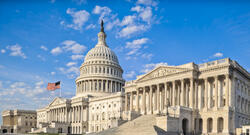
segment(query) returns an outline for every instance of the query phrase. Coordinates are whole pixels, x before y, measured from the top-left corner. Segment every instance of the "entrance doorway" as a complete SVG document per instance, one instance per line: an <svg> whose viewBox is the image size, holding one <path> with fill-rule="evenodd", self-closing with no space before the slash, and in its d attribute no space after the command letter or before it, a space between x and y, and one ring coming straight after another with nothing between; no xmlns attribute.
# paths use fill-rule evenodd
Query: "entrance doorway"
<svg viewBox="0 0 250 135"><path fill-rule="evenodd" d="M7 133L7 129L3 129L2 131L3 133Z"/></svg>
<svg viewBox="0 0 250 135"><path fill-rule="evenodd" d="M188 134L188 119L184 118L182 121L182 126L183 134L186 135Z"/></svg>

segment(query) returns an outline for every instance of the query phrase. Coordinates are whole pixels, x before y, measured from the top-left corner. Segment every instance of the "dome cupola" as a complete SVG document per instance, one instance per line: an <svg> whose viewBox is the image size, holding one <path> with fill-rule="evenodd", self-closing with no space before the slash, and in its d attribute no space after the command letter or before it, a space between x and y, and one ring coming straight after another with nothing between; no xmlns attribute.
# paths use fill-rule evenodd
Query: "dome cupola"
<svg viewBox="0 0 250 135"><path fill-rule="evenodd" d="M85 57L84 62L81 66L80 69L80 76L76 79L76 83L77 89L76 96L84 96L88 95L95 96L101 96L103 95L122 91L122 86L124 86L124 80L122 77L123 71L120 65L117 57L115 53L110 49L106 43L106 37L107 37L104 31L103 22L102 20L101 22L101 29L99 33L98 34L98 42L95 46L95 47L90 50Z"/></svg>

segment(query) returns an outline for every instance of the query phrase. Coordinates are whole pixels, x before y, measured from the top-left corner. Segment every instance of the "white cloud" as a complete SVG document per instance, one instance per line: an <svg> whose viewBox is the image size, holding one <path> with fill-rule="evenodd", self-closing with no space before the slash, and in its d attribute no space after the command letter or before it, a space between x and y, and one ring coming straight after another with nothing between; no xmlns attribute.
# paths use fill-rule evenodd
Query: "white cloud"
<svg viewBox="0 0 250 135"><path fill-rule="evenodd" d="M223 53L218 52L214 54L213 57L223 57Z"/></svg>
<svg viewBox="0 0 250 135"><path fill-rule="evenodd" d="M144 21L148 23L150 23L152 19L152 8L150 7L146 7L139 15L142 19Z"/></svg>
<svg viewBox="0 0 250 135"><path fill-rule="evenodd" d="M162 66L167 66L168 64L164 62L159 62L161 63L153 63L144 65L142 70L139 72L146 73L152 70L157 67Z"/></svg>
<svg viewBox="0 0 250 135"><path fill-rule="evenodd" d="M87 31L88 29L92 29L96 28L96 25L92 24L90 24L86 27Z"/></svg>
<svg viewBox="0 0 250 135"><path fill-rule="evenodd" d="M42 45L41 47L40 45L40 49L44 50L45 51L49 50L48 49L46 46Z"/></svg>
<svg viewBox="0 0 250 135"><path fill-rule="evenodd" d="M125 75L125 78L132 78L136 75L135 71L129 71L131 72L127 72Z"/></svg>
<svg viewBox="0 0 250 135"><path fill-rule="evenodd" d="M156 1L152 0L139 0L135 3L144 5L149 6L156 6L158 3Z"/></svg>
<svg viewBox="0 0 250 135"><path fill-rule="evenodd" d="M134 15L127 15L129 16L125 16L122 21L121 24L122 26L132 24L134 24L134 22L136 18L136 16Z"/></svg>
<svg viewBox="0 0 250 135"><path fill-rule="evenodd" d="M143 44L147 43L148 39L149 38L140 38L142 39L138 39L131 41L133 42L127 42L125 48L131 49L130 50L127 54L128 55L132 55L138 52L138 51L142 46Z"/></svg>
<svg viewBox="0 0 250 135"><path fill-rule="evenodd" d="M73 0L73 2L75 2L79 5L87 3L87 0Z"/></svg>
<svg viewBox="0 0 250 135"><path fill-rule="evenodd" d="M66 68L68 69L61 67L57 69L63 74L68 75L66 76L70 79L72 79L79 75L80 71L79 73L79 68L75 66L70 66L72 67Z"/></svg>
<svg viewBox="0 0 250 135"><path fill-rule="evenodd" d="M76 62L69 62L65 65L69 67L77 64Z"/></svg>
<svg viewBox="0 0 250 135"><path fill-rule="evenodd" d="M78 54L82 53L86 50L86 46L80 44L75 41L71 40L66 40L62 42L63 47L62 45L62 47L57 47L51 50L51 52L53 55L57 55L63 52L64 51L70 51L74 54Z"/></svg>
<svg viewBox="0 0 250 135"><path fill-rule="evenodd" d="M0 69L2 68L6 68L4 67L6 66L0 65Z"/></svg>
<svg viewBox="0 0 250 135"><path fill-rule="evenodd" d="M43 61L47 60L42 56L40 54L36 56Z"/></svg>
<svg viewBox="0 0 250 135"><path fill-rule="evenodd" d="M83 59L85 57L82 55L72 55L71 58L73 60Z"/></svg>
<svg viewBox="0 0 250 135"><path fill-rule="evenodd" d="M51 51L51 52L53 55L57 55L63 52L61 48L59 47L55 47L57 48L53 48Z"/></svg>
<svg viewBox="0 0 250 135"><path fill-rule="evenodd" d="M55 3L56 0L52 0L49 2L54 3Z"/></svg>
<svg viewBox="0 0 250 135"><path fill-rule="evenodd" d="M5 53L6 51L7 50L1 49L1 53Z"/></svg>
<svg viewBox="0 0 250 135"><path fill-rule="evenodd" d="M137 6L131 8L131 11L134 11L139 12L143 10L143 8L142 7L137 5Z"/></svg>
<svg viewBox="0 0 250 135"><path fill-rule="evenodd" d="M65 46L62 47L67 51L72 51L72 53L77 54L82 53L86 50L86 46L80 44L75 41L71 40L65 40L65 41L61 43Z"/></svg>
<svg viewBox="0 0 250 135"><path fill-rule="evenodd" d="M149 53L145 53L141 55L141 57L146 59L151 60L151 59L153 55L154 54Z"/></svg>
<svg viewBox="0 0 250 135"><path fill-rule="evenodd" d="M19 56L25 59L27 58L26 55L22 52L22 48L19 44L15 44L17 45L7 46L7 50L8 49L11 51L10 56Z"/></svg>
<svg viewBox="0 0 250 135"><path fill-rule="evenodd" d="M66 25L67 27L72 28L76 30L82 30L83 25L88 21L90 15L86 10L82 10L76 11L74 10L76 9L68 8L66 12L68 14L72 16L73 20L73 24L70 24ZM61 25L65 25L65 22L63 21L60 22Z"/></svg>
<svg viewBox="0 0 250 135"><path fill-rule="evenodd" d="M115 20L111 22L111 21L107 23L105 28L107 29L105 30L110 30L115 26L120 24L120 20L118 19Z"/></svg>
<svg viewBox="0 0 250 135"><path fill-rule="evenodd" d="M100 19L104 19L104 17L108 15L113 11L111 9L105 6L103 7L96 5L97 6L93 9L92 13L95 14L99 14L100 15L99 20L100 22Z"/></svg>
<svg viewBox="0 0 250 135"><path fill-rule="evenodd" d="M49 73L52 75L53 75L57 74L54 72Z"/></svg>
<svg viewBox="0 0 250 135"><path fill-rule="evenodd" d="M34 84L37 86L40 86L44 84L44 82L42 81L40 81Z"/></svg>
<svg viewBox="0 0 250 135"><path fill-rule="evenodd" d="M127 37L127 38L131 37L131 35L141 31L143 31L147 29L144 25L129 25L125 27L118 33L119 37Z"/></svg>

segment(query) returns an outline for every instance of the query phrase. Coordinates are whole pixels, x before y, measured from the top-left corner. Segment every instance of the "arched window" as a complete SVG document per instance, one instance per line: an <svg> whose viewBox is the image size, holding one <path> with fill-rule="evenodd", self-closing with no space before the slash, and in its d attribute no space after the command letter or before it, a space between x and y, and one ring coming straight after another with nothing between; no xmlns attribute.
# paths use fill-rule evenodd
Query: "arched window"
<svg viewBox="0 0 250 135"><path fill-rule="evenodd" d="M217 128L219 133L221 133L223 130L223 125L224 127L223 123L224 125L224 121L222 117L219 117L217 123L218 128L217 126Z"/></svg>
<svg viewBox="0 0 250 135"><path fill-rule="evenodd" d="M212 118L208 118L207 121L207 129L209 133L211 133L213 128L213 122Z"/></svg>
<svg viewBox="0 0 250 135"><path fill-rule="evenodd" d="M105 113L103 111L102 116L102 120L105 120Z"/></svg>

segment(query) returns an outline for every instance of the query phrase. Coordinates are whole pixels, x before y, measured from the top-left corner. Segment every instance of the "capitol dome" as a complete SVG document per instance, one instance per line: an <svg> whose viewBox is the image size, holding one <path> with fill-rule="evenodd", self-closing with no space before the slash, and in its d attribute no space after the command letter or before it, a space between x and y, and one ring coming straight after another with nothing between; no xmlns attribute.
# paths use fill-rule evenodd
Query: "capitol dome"
<svg viewBox="0 0 250 135"><path fill-rule="evenodd" d="M98 42L95 47L90 50L85 57L84 61L80 68L80 75L76 80L76 96L104 96L108 94L117 92L121 92L125 82L123 78L122 77L123 71L120 65L117 57L115 53L110 49L106 43L106 35L104 31L103 24L103 20L101 23L101 30L98 34Z"/></svg>

